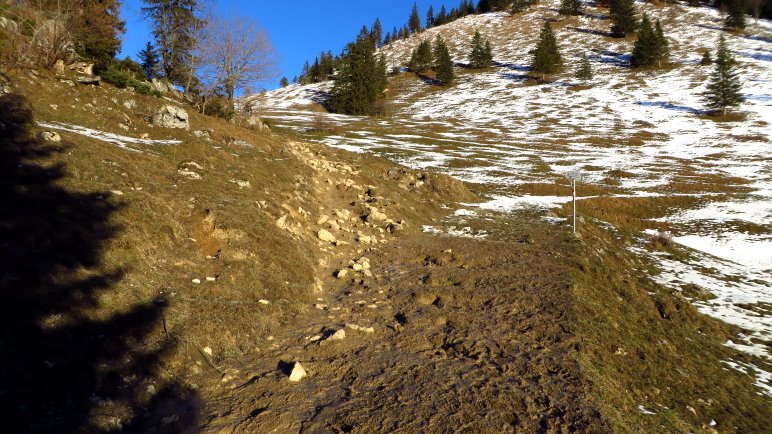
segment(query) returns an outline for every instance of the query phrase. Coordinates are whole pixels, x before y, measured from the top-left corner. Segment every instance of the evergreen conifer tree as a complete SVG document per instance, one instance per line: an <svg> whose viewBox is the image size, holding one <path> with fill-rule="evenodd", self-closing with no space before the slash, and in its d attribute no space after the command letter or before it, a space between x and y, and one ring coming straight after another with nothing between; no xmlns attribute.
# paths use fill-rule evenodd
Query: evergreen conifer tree
<svg viewBox="0 0 772 434"><path fill-rule="evenodd" d="M145 75L148 79L157 78L161 75L160 65L160 61L158 52L152 44L152 43L148 41L145 47L138 54L140 62L139 62Z"/></svg>
<svg viewBox="0 0 772 434"><path fill-rule="evenodd" d="M282 78L280 81L280 86L283 88L288 86L289 84L289 82L287 78L286 77L282 77Z"/></svg>
<svg viewBox="0 0 772 434"><path fill-rule="evenodd" d="M430 43L424 40L420 42L417 48L413 50L408 66L409 69L414 72L419 73L431 68L433 61L432 48Z"/></svg>
<svg viewBox="0 0 772 434"><path fill-rule="evenodd" d="M637 33L638 38L635 43L631 59L632 66L639 67L650 66L654 64L655 58L655 43L656 45L654 30L648 17L645 13L644 15Z"/></svg>
<svg viewBox="0 0 772 434"><path fill-rule="evenodd" d="M445 6L443 5L442 5L436 19L436 24L437 26L447 24L448 22L448 18Z"/></svg>
<svg viewBox="0 0 772 434"><path fill-rule="evenodd" d="M477 29L472 40L470 53L469 58L469 63L470 67L475 68L482 68L482 59L484 55L484 47L481 34Z"/></svg>
<svg viewBox="0 0 772 434"><path fill-rule="evenodd" d="M142 13L152 22L152 33L155 39L155 45L159 51L164 77L173 83L181 85L188 85L193 72L191 62L195 45L196 32L202 27L203 22L198 16L200 7L198 0L143 0Z"/></svg>
<svg viewBox="0 0 772 434"><path fill-rule="evenodd" d="M728 15L725 21L726 28L733 30L740 30L746 27L744 4L741 0L728 0Z"/></svg>
<svg viewBox="0 0 772 434"><path fill-rule="evenodd" d="M560 14L565 15L581 15L583 12L583 5L581 0L561 0L561 5L559 11Z"/></svg>
<svg viewBox="0 0 772 434"><path fill-rule="evenodd" d="M384 38L383 45L388 45L391 41L391 33L389 32L387 32Z"/></svg>
<svg viewBox="0 0 772 434"><path fill-rule="evenodd" d="M434 11L433 6L430 5L428 11L427 10L426 23L426 29L431 28L435 26L435 22Z"/></svg>
<svg viewBox="0 0 772 434"><path fill-rule="evenodd" d="M669 56L668 42L664 36L659 19L653 29L651 25L651 22L645 13L638 30L638 38L634 46L631 61L632 65L636 67L643 67L656 65L661 67L661 62Z"/></svg>
<svg viewBox="0 0 772 434"><path fill-rule="evenodd" d="M551 27L549 21L545 21L540 33L540 39L534 53L534 57L531 65L531 69L536 72L540 73L543 81L546 75L560 71L562 67L562 59L558 49L556 39Z"/></svg>
<svg viewBox="0 0 772 434"><path fill-rule="evenodd" d="M578 67L574 76L578 79L585 81L591 80L593 78L593 74L590 62L586 54L583 54Z"/></svg>
<svg viewBox="0 0 772 434"><path fill-rule="evenodd" d="M382 96L387 84L385 58L376 59L374 49L368 36L360 35L355 42L349 44L341 59L339 72L336 76L334 85L328 103L333 112L354 115L368 115L372 110L374 102Z"/></svg>
<svg viewBox="0 0 772 434"><path fill-rule="evenodd" d="M706 50L703 54L702 59L701 57L700 65L705 66L710 65L714 62L713 61L710 50Z"/></svg>
<svg viewBox="0 0 772 434"><path fill-rule="evenodd" d="M374 40L376 47L380 47L383 42L383 31L381 22L379 18L377 18L374 23L370 31L371 37Z"/></svg>
<svg viewBox="0 0 772 434"><path fill-rule="evenodd" d="M492 62L492 52L490 42L486 40L484 43L480 32L476 31L472 41L471 49L469 57L469 63L472 68L487 68L491 66Z"/></svg>
<svg viewBox="0 0 772 434"><path fill-rule="evenodd" d="M512 4L512 7L511 12L513 15L523 11L532 3L528 0L514 0Z"/></svg>
<svg viewBox="0 0 772 434"><path fill-rule="evenodd" d="M655 48L654 53L657 66L661 66L662 60L667 60L670 54L669 45L668 41L665 37L662 29L660 20L658 18L655 24L654 34Z"/></svg>
<svg viewBox="0 0 772 434"><path fill-rule="evenodd" d="M714 71L707 86L707 90L703 95L706 101L708 108L714 111L720 111L724 116L729 107L737 106L745 100L741 92L741 84L739 80L739 75L736 69L736 62L727 47L723 34L720 38L716 54Z"/></svg>
<svg viewBox="0 0 772 434"><path fill-rule="evenodd" d="M433 50L435 59L434 63L434 67L436 74L436 78L446 86L451 84L455 77L453 69L453 63L447 46L440 35L437 35L434 48Z"/></svg>
<svg viewBox="0 0 772 434"><path fill-rule="evenodd" d="M411 33L418 33L422 31L422 27L418 9L417 5L414 1L414 3L408 23L409 29Z"/></svg>
<svg viewBox="0 0 772 434"><path fill-rule="evenodd" d="M490 0L479 0L477 7L477 13L481 14L483 13L487 13L492 11L492 7L491 2Z"/></svg>
<svg viewBox="0 0 772 434"><path fill-rule="evenodd" d="M635 9L634 0L611 0L610 13L612 24L611 30L612 36L620 38L632 33L635 32L638 26Z"/></svg>

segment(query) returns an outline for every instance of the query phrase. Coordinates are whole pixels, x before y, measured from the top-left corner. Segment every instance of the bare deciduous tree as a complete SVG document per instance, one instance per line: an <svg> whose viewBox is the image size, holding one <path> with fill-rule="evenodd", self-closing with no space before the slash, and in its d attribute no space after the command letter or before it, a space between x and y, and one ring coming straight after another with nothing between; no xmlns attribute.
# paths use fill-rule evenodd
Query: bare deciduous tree
<svg viewBox="0 0 772 434"><path fill-rule="evenodd" d="M201 63L199 69L201 81L222 88L228 101L229 107L233 110L235 93L239 90L257 83L273 79L277 76L276 65L276 54L267 33L251 18L240 16L226 17L214 17L209 19L199 41L199 54Z"/></svg>

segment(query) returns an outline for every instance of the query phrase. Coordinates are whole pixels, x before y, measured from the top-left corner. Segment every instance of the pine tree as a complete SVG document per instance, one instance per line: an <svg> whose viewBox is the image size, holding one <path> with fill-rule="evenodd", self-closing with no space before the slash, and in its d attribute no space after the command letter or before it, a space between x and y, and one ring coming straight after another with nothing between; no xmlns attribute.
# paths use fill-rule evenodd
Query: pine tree
<svg viewBox="0 0 772 434"><path fill-rule="evenodd" d="M433 50L435 59L434 66L436 74L436 78L446 86L451 84L455 77L453 69L453 63L447 46L440 35L437 35L434 48Z"/></svg>
<svg viewBox="0 0 772 434"><path fill-rule="evenodd" d="M436 23L437 26L443 25L448 23L448 18L445 6L443 5L442 4L440 11L437 16Z"/></svg>
<svg viewBox="0 0 772 434"><path fill-rule="evenodd" d="M381 47L383 40L383 31L381 22L379 18L377 18L374 23L370 31L371 37L375 43L376 47Z"/></svg>
<svg viewBox="0 0 772 434"><path fill-rule="evenodd" d="M530 0L514 0L512 4L511 14L516 14L523 11L531 4Z"/></svg>
<svg viewBox="0 0 772 434"><path fill-rule="evenodd" d="M657 66L661 66L662 61L668 59L670 54L669 47L669 43L665 37L662 29L660 20L658 18L655 24L654 34L655 46L654 54Z"/></svg>
<svg viewBox="0 0 772 434"><path fill-rule="evenodd" d="M138 54L140 64L145 75L149 79L160 77L160 62L158 52L152 44L152 43L148 41L145 47Z"/></svg>
<svg viewBox="0 0 772 434"><path fill-rule="evenodd" d="M611 3L610 14L612 22L611 32L612 36L621 38L636 31L638 25L635 8L634 0L612 0Z"/></svg>
<svg viewBox="0 0 772 434"><path fill-rule="evenodd" d="M422 72L431 67L433 58L432 53L432 48L429 42L424 40L420 42L417 48L413 50L408 66L411 71L418 73Z"/></svg>
<svg viewBox="0 0 772 434"><path fill-rule="evenodd" d="M558 12L563 15L573 15L577 16L583 14L583 5L581 0L561 0L561 6Z"/></svg>
<svg viewBox="0 0 772 434"><path fill-rule="evenodd" d="M551 27L549 21L545 21L540 33L540 39L534 53L534 57L531 65L531 69L536 72L540 73L543 81L546 75L560 71L562 67L562 59L558 49L556 39Z"/></svg>
<svg viewBox="0 0 772 434"><path fill-rule="evenodd" d="M199 0L143 0L142 13L152 22L152 33L155 39L155 46L158 48L164 77L173 83L189 87L194 72L192 63L197 31L203 26L203 21L198 17L199 9Z"/></svg>
<svg viewBox="0 0 772 434"><path fill-rule="evenodd" d="M487 68L491 66L492 62L492 54L489 40L484 43L480 32L476 31L472 41L471 49L469 57L469 63L472 68Z"/></svg>
<svg viewBox="0 0 772 434"><path fill-rule="evenodd" d="M286 77L282 77L282 78L280 81L280 86L283 88L289 86L289 82L287 78Z"/></svg>
<svg viewBox="0 0 772 434"><path fill-rule="evenodd" d="M94 68L97 73L107 68L121 47L121 35L125 30L124 22L120 20L120 10L121 2L117 0L79 0L76 4L80 13L73 13L67 25L67 30L75 43L75 50L82 56L94 61ZM16 3L24 4L28 2L4 2L12 5Z"/></svg>
<svg viewBox="0 0 772 434"><path fill-rule="evenodd" d="M664 36L659 19L653 29L651 23L645 13L638 31L638 38L635 43L632 55L631 62L633 66L638 67L652 66L654 65L661 66L661 62L669 56L668 42Z"/></svg>
<svg viewBox="0 0 772 434"><path fill-rule="evenodd" d="M650 66L654 64L655 60L655 46L656 42L655 34L648 17L645 13L644 15L637 33L638 38L635 42L631 60L632 66L639 67Z"/></svg>
<svg viewBox="0 0 772 434"><path fill-rule="evenodd" d="M421 24L417 3L414 3L408 23L409 29L411 33L418 33L423 30Z"/></svg>
<svg viewBox="0 0 772 434"><path fill-rule="evenodd" d="M589 60L586 54L583 54L578 67L575 73L575 77L583 81L587 81L593 79L593 73L591 65Z"/></svg>
<svg viewBox="0 0 772 434"><path fill-rule="evenodd" d="M492 11L492 7L491 2L490 0L479 0L477 7L477 12L478 14L487 13Z"/></svg>
<svg viewBox="0 0 772 434"><path fill-rule="evenodd" d="M426 27L427 29L431 28L435 26L435 22L434 11L433 6L430 5L430 6L427 13L426 20Z"/></svg>
<svg viewBox="0 0 772 434"><path fill-rule="evenodd" d="M703 54L702 59L701 57L700 65L705 66L710 65L714 62L713 61L710 50L706 50Z"/></svg>
<svg viewBox="0 0 772 434"><path fill-rule="evenodd" d="M728 5L728 15L725 21L725 27L732 30L740 30L746 28L745 13L742 0L729 0Z"/></svg>
<svg viewBox="0 0 772 434"><path fill-rule="evenodd" d="M729 107L737 106L745 101L741 91L741 85L736 67L737 63L727 48L725 40L722 34L719 40L715 61L715 69L707 86L707 90L703 95L709 109L716 111L720 110L723 115L725 115Z"/></svg>
<svg viewBox="0 0 772 434"><path fill-rule="evenodd" d="M328 103L332 111L352 115L366 115L371 113L374 104L382 95L387 83L385 58L376 59L374 50L369 37L360 35L355 42L349 43L341 59L339 72L336 76L334 85Z"/></svg>
<svg viewBox="0 0 772 434"><path fill-rule="evenodd" d="M388 45L390 42L391 44L391 33L389 32L387 32L384 38L383 45Z"/></svg>

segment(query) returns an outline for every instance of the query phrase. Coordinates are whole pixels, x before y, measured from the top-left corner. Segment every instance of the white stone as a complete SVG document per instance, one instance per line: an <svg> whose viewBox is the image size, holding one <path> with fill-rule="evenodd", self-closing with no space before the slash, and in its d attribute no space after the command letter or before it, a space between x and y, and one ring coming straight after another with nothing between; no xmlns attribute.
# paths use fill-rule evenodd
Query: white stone
<svg viewBox="0 0 772 434"><path fill-rule="evenodd" d="M184 109L173 105L163 105L156 113L153 117L152 120L154 124L162 127L169 128L188 129L190 128L188 114Z"/></svg>
<svg viewBox="0 0 772 434"><path fill-rule="evenodd" d="M303 367L299 362L295 362L293 368L289 377L289 381L294 382L298 382L307 376L307 373Z"/></svg>
<svg viewBox="0 0 772 434"><path fill-rule="evenodd" d="M206 277L206 281L210 282L214 282L216 281L216 277Z"/></svg>
<svg viewBox="0 0 772 434"><path fill-rule="evenodd" d="M213 354L213 352L211 348L207 346L203 348L203 352L209 356L212 356Z"/></svg>
<svg viewBox="0 0 772 434"><path fill-rule="evenodd" d="M258 300L258 303L261 304L266 305L270 304L270 301L263 299Z"/></svg>
<svg viewBox="0 0 772 434"><path fill-rule="evenodd" d="M193 279L192 278L192 283L199 284L201 283L201 280L197 278Z"/></svg>
<svg viewBox="0 0 772 434"><path fill-rule="evenodd" d="M336 277L339 279L345 278L348 273L348 270L344 269L341 269L336 272Z"/></svg>
<svg viewBox="0 0 772 434"><path fill-rule="evenodd" d="M328 338L327 340L341 340L345 339L346 335L345 330L343 329L339 329L329 337Z"/></svg>
<svg viewBox="0 0 772 434"><path fill-rule="evenodd" d="M324 229L322 229L318 231L317 235L319 239L325 242L335 242L336 240L335 236L331 233Z"/></svg>
<svg viewBox="0 0 772 434"><path fill-rule="evenodd" d="M59 134L55 132L50 131L46 131L41 133L41 137L44 141L51 142L60 142L61 138Z"/></svg>

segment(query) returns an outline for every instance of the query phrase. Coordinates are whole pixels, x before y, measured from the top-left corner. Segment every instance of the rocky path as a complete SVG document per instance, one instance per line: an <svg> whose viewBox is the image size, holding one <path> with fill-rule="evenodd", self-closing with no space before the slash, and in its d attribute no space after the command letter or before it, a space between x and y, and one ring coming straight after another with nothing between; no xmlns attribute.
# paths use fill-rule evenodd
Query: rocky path
<svg viewBox="0 0 772 434"><path fill-rule="evenodd" d="M339 290L318 301L302 323L288 325L286 335L274 337L274 346L243 366L228 386L214 385L203 393L212 396L207 416L203 415L203 431L223 433L288 432L476 432L606 432L606 424L585 397L585 387L574 356L578 343L572 333L572 304L566 272L555 260L558 244L571 242L545 230L524 235L525 226L493 234L487 241L419 235L400 237L359 262L339 281ZM298 362L309 375L298 382L289 381L289 373Z"/></svg>

